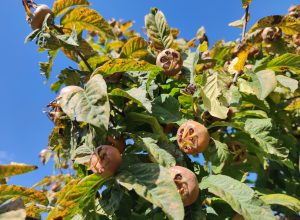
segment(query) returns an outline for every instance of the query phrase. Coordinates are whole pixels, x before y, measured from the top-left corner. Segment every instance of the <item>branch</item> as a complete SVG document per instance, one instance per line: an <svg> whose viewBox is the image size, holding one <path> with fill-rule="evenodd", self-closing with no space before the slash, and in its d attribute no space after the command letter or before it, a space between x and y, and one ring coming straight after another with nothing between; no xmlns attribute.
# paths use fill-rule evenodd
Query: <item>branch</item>
<svg viewBox="0 0 300 220"><path fill-rule="evenodd" d="M245 16L243 20L243 27L242 36L242 40L245 38L247 26L249 13L249 5L247 5L247 7L245 9Z"/></svg>

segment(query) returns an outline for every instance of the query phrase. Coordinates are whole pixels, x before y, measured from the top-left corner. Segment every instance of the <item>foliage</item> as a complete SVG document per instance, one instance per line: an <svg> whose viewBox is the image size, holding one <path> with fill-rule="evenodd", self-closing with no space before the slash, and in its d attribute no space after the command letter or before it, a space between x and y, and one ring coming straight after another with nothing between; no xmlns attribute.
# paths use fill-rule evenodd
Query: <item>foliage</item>
<svg viewBox="0 0 300 220"><path fill-rule="evenodd" d="M243 0L241 9L246 12L243 18L229 25L244 28L242 39L231 42L218 41L209 49L209 41L203 28L199 29L195 37L189 41L179 37L179 30L170 27L163 12L153 7L145 17L145 26L148 40L130 28L134 22L111 20L107 21L97 12L89 8L90 4L87 0L55 0L52 16L46 16L42 27L29 34L24 42L35 41L41 51L47 51L50 60L40 63L41 71L47 80L53 78L52 67L59 49L70 59L76 62L77 66L66 68L57 75L57 80L49 87L56 92L63 86L80 86L81 90L62 96L49 104L49 117L55 124L49 138L48 160L50 149L57 169L66 169L72 163L72 173L47 176L31 188L5 184L7 177L32 171L37 167L23 164L0 165L0 204L0 220L17 215L19 220L28 217L39 219L41 212L48 212L48 220L57 219L231 219L239 214L245 219L296 219L300 211L299 161L300 129L300 90L298 86L300 69L300 6L295 7L288 15L269 16L261 19L245 33L249 18L248 10L252 0ZM177 142L177 128L187 120L194 120L204 125L208 130L211 140L205 152L195 155L187 155L179 150ZM113 145L121 152L122 164L114 175L109 177L93 174L89 166L91 156L99 145ZM200 194L192 205L184 207L179 193L168 169L176 165L186 167L195 173L199 182ZM180 52L183 62L180 73L171 77L164 74L164 69L156 65L156 56L167 47ZM273 31L267 40L264 34L265 30Z"/></svg>

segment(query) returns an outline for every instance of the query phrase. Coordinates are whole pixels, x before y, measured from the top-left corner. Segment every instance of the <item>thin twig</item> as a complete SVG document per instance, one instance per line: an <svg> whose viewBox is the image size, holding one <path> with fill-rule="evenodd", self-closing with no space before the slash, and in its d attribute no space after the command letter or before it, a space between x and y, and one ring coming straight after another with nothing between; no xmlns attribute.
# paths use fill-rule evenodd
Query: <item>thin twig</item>
<svg viewBox="0 0 300 220"><path fill-rule="evenodd" d="M245 16L243 20L243 27L242 36L242 40L245 38L248 21L249 13L249 6L248 4L245 10Z"/></svg>
<svg viewBox="0 0 300 220"><path fill-rule="evenodd" d="M77 54L80 58L85 64L87 68L88 68L91 73L93 72L93 69L85 58L82 53L75 48L74 49L75 53L77 53ZM61 34L65 34L64 33L60 28L55 25L52 26Z"/></svg>

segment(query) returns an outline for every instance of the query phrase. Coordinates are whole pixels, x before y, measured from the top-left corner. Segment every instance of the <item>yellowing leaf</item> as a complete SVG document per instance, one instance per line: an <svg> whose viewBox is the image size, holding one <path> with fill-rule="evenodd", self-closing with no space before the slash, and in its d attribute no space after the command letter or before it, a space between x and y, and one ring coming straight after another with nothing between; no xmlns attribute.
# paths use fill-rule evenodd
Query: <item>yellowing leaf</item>
<svg viewBox="0 0 300 220"><path fill-rule="evenodd" d="M37 169L37 166L24 164L18 163L11 163L13 164L5 165L0 165L0 179L3 178L7 177L21 174L29 172L33 170Z"/></svg>
<svg viewBox="0 0 300 220"><path fill-rule="evenodd" d="M55 16L58 16L62 14L67 11L70 7L75 6L88 6L91 4L87 1L89 0L56 0L54 3L53 8L52 10Z"/></svg>
<svg viewBox="0 0 300 220"><path fill-rule="evenodd" d="M129 39L123 47L122 50L121 55L122 57L133 58L139 58L143 57L148 54L147 48L148 46L147 42L141 37L136 37Z"/></svg>
<svg viewBox="0 0 300 220"><path fill-rule="evenodd" d="M268 194L270 195L265 195L260 197L260 199L264 201L267 204L276 204L284 206L296 212L299 212L300 210L300 201L297 199L293 197L283 194Z"/></svg>
<svg viewBox="0 0 300 220"><path fill-rule="evenodd" d="M124 42L117 40L115 41L113 41L107 44L106 46L108 50L117 50L121 48L122 48L122 47L124 44Z"/></svg>
<svg viewBox="0 0 300 220"><path fill-rule="evenodd" d="M153 46L158 50L162 50L166 48L170 48L172 46L173 42L173 37L168 24L164 15L161 11L156 8L152 8L150 13L149 14L145 16L145 24L148 36L152 42Z"/></svg>
<svg viewBox="0 0 300 220"><path fill-rule="evenodd" d="M57 219L70 219L77 214L81 213L83 211L82 207L86 207L90 203L94 201L96 193L99 189L106 179L103 178L95 174L90 175L84 178L79 182L74 181L72 184L68 185L63 189L63 193L59 193L55 208L51 210L47 218L48 220ZM74 183L78 183L76 184L74 186Z"/></svg>
<svg viewBox="0 0 300 220"><path fill-rule="evenodd" d="M293 111L297 109L300 109L300 98L297 98L295 99L287 106L285 108L286 111Z"/></svg>
<svg viewBox="0 0 300 220"><path fill-rule="evenodd" d="M298 34L300 31L300 20L291 16L282 16L277 15L273 16L268 16L261 19L255 24L252 27L249 31L250 33L253 32L258 29L268 27L272 27L276 26L280 28L286 35L291 35Z"/></svg>
<svg viewBox="0 0 300 220"><path fill-rule="evenodd" d="M7 186L9 185L0 185L0 204L9 199L17 197L21 197L22 199L25 203L35 201L43 205L48 205L48 200L44 193L41 192L33 189L31 189L24 187L13 185Z"/></svg>
<svg viewBox="0 0 300 220"><path fill-rule="evenodd" d="M250 46L249 44L248 46L247 46L238 53L237 58L238 56L238 61L235 63L234 68L236 71L240 71L243 70L244 67L248 57Z"/></svg>
<svg viewBox="0 0 300 220"><path fill-rule="evenodd" d="M107 22L97 11L87 8L75 8L66 13L61 19L61 24L66 28L73 29L74 25L75 27L77 32L80 32L84 30L92 31L96 31L106 35L106 37L111 38L115 38L115 37L110 26Z"/></svg>
<svg viewBox="0 0 300 220"><path fill-rule="evenodd" d="M161 68L155 65L149 63L145 61L138 61L131 59L115 59L110 61L105 63L105 64L94 71L93 75L100 74L104 76L108 76L113 74L114 73L118 72L137 71L142 71L159 73L163 70Z"/></svg>

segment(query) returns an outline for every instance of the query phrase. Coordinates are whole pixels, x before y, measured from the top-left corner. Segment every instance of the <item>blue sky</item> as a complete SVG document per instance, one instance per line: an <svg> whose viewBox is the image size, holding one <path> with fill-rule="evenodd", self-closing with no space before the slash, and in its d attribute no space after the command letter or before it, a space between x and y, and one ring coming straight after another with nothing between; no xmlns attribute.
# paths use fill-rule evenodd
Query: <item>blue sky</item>
<svg viewBox="0 0 300 220"><path fill-rule="evenodd" d="M50 84L43 84L44 79L40 76L38 62L47 60L47 53L37 53L37 46L33 43L24 45L24 38L31 31L25 20L24 10L20 0L9 0L2 4L0 16L0 52L0 65L1 69L0 92L1 107L0 112L0 163L8 163L12 161L38 165L39 170L24 175L11 178L9 183L30 186L46 175L51 175L54 171L51 164L44 166L40 163L38 156L39 151L47 146L47 139L53 125L42 111L50 100L56 95L48 89ZM145 0L90 0L92 7L101 13L106 19L113 18L135 21L134 30L141 30L144 24L144 17L151 7L158 7L164 12L170 25L181 29L181 37L192 38L200 26L204 26L211 42L219 39L234 40L239 37L241 30L228 26L228 23L241 18L244 12L241 6L241 0L212 0L208 1L198 0ZM297 4L297 0L253 0L250 10L251 15L250 26L260 18L268 15L285 14L290 5ZM77 67L61 55L56 60L52 73L54 77L59 71L68 66ZM44 3L52 6L54 1L42 0L37 3Z"/></svg>

